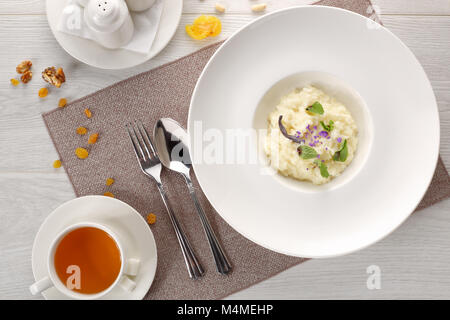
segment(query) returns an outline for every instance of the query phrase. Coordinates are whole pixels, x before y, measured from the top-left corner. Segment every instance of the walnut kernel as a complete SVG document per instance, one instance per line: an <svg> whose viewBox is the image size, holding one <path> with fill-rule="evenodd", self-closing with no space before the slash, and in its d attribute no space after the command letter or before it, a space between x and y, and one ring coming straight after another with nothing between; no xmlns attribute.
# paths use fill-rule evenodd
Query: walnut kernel
<svg viewBox="0 0 450 320"><path fill-rule="evenodd" d="M62 68L58 68L57 71L55 67L47 67L42 73L42 78L47 82L54 86L60 88L61 84L65 82L65 75Z"/></svg>
<svg viewBox="0 0 450 320"><path fill-rule="evenodd" d="M28 60L24 60L26 61L22 61L19 65L17 65L16 69L17 73L22 74L30 70L31 66L32 66L32 62Z"/></svg>
<svg viewBox="0 0 450 320"><path fill-rule="evenodd" d="M28 83L32 78L32 73L31 71L27 71L23 73L21 77L21 81L24 83Z"/></svg>

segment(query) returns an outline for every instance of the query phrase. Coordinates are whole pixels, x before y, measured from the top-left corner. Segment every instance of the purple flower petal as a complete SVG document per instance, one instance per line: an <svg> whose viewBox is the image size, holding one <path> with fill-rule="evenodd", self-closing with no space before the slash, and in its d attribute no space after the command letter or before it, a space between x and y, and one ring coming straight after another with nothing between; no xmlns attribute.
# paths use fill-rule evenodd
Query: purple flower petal
<svg viewBox="0 0 450 320"><path fill-rule="evenodd" d="M337 137L337 142L340 143L341 143L342 139L340 136L338 139Z"/></svg>

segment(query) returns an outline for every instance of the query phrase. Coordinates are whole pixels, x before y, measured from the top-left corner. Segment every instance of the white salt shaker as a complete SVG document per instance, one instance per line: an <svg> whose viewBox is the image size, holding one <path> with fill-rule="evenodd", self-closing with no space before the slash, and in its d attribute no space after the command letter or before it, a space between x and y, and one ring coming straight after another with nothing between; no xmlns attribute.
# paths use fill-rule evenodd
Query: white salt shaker
<svg viewBox="0 0 450 320"><path fill-rule="evenodd" d="M143 11L149 9L155 2L155 0L126 0L128 7L130 11Z"/></svg>
<svg viewBox="0 0 450 320"><path fill-rule="evenodd" d="M128 43L132 38L134 31L134 26L125 0L77 0L80 5L84 7L84 19L98 43L107 48L116 49Z"/></svg>

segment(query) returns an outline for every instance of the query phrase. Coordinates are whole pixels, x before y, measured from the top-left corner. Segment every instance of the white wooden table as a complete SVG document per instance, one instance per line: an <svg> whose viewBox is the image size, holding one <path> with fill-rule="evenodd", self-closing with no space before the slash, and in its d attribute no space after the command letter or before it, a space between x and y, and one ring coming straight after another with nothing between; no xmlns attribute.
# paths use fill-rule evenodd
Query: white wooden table
<svg viewBox="0 0 450 320"><path fill-rule="evenodd" d="M123 71L105 71L92 68L78 62L65 53L56 42L47 24L44 0L0 0L0 299L41 299L30 295L28 287L33 281L30 258L33 238L43 220L57 206L75 196L63 169L52 169L52 162L58 157L50 140L40 114L56 107L58 99L63 96L71 101L135 74L152 68L192 52L209 43L225 38L258 15L251 13L249 6L256 2L247 0L222 0L235 8L222 15L223 31L220 37L207 42L195 42L186 36L183 27L201 13L213 13L215 0L185 0L183 18L174 38L166 49L155 58L141 66ZM434 206L413 215L396 231L380 242L358 253L334 259L309 261L232 296L232 298L270 299L329 298L450 298L450 198ZM432 83L439 105L441 120L441 153L448 170L450 163L450 0L373 0L374 5L379 6L384 24L397 35L411 48L423 65ZM63 66L69 78L60 94L53 94L43 100L38 98L37 91L43 85L38 72L51 65ZM15 75L15 66L24 59L32 59L35 78L27 85L12 87L8 80ZM381 290L368 290L366 284L367 276L366 270L371 264L381 267ZM307 0L268 0L268 11L289 5L311 3Z"/></svg>

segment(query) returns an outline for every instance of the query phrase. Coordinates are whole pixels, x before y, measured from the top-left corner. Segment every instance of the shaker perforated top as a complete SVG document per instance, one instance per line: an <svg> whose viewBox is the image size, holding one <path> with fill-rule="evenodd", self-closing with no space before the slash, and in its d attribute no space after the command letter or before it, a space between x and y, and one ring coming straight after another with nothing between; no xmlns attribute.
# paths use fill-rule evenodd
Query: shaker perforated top
<svg viewBox="0 0 450 320"><path fill-rule="evenodd" d="M124 22L128 14L128 9L125 0L90 0L85 9L85 19L88 26L100 32L113 32L119 28Z"/></svg>

